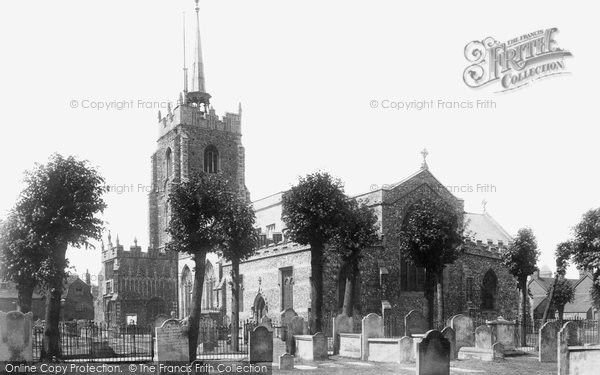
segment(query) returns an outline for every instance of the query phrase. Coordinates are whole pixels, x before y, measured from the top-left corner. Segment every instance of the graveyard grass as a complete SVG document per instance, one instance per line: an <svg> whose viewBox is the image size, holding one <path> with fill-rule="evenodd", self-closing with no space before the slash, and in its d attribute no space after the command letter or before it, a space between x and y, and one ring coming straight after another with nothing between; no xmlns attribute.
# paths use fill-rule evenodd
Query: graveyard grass
<svg viewBox="0 0 600 375"><path fill-rule="evenodd" d="M415 368L414 363L401 365L393 363L382 363L368 362L333 356L327 361L295 361L294 365L302 367L289 371L282 371L274 367L273 374L308 373L315 375L325 374L330 375L355 375L400 374L404 375L415 374ZM519 357L510 357L498 362L486 362L475 360L461 360L451 361L450 374L483 374L538 375L556 374L557 370L557 363L539 363L537 357L530 355Z"/></svg>

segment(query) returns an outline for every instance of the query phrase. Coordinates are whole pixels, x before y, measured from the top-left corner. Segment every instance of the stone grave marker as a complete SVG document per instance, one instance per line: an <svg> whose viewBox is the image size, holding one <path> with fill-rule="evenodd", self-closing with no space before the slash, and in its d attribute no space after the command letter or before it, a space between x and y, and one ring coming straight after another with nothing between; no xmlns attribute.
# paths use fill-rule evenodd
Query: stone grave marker
<svg viewBox="0 0 600 375"><path fill-rule="evenodd" d="M281 335L281 340L286 342L287 338L286 339L287 332L287 328L290 322L293 317L297 316L297 313L291 308L287 308L281 313L280 320L281 327L283 327L283 331Z"/></svg>
<svg viewBox="0 0 600 375"><path fill-rule="evenodd" d="M155 362L171 362L176 361L189 362L189 342L187 334L179 321L174 319L169 319L164 322L161 327L155 328L156 335L155 358Z"/></svg>
<svg viewBox="0 0 600 375"><path fill-rule="evenodd" d="M451 349L450 354L450 358L453 360L457 358L458 351L456 349L456 344L455 331L450 327L445 327L441 332L444 337L450 342L450 347Z"/></svg>
<svg viewBox="0 0 600 375"><path fill-rule="evenodd" d="M504 346L505 350L516 350L515 339L515 322L509 321L500 316L495 320L486 323L491 327L493 337L495 342L501 342Z"/></svg>
<svg viewBox="0 0 600 375"><path fill-rule="evenodd" d="M0 361L21 362L29 362L33 361L33 330L32 311L25 314L15 311L6 313L0 311Z"/></svg>
<svg viewBox="0 0 600 375"><path fill-rule="evenodd" d="M499 360L503 360L504 358L504 351L505 351L503 343L497 342L492 346L493 356L493 360L497 361Z"/></svg>
<svg viewBox="0 0 600 375"><path fill-rule="evenodd" d="M286 331L286 335L287 349L290 354L295 353L295 344L294 335L302 335L306 333L305 327L306 327L305 323L303 318L299 316L293 316L290 320L287 326Z"/></svg>
<svg viewBox="0 0 600 375"><path fill-rule="evenodd" d="M539 362L557 362L557 333L558 335L557 324L554 322L547 322L540 328L539 335Z"/></svg>
<svg viewBox="0 0 600 375"><path fill-rule="evenodd" d="M421 312L417 310L411 310L405 317L404 321L405 325L405 336L411 336L414 334L422 334L426 333L428 329L428 325L426 320Z"/></svg>
<svg viewBox="0 0 600 375"><path fill-rule="evenodd" d="M263 362L273 363L273 332L268 330L265 326L259 326L250 332L249 345L249 359L250 363Z"/></svg>
<svg viewBox="0 0 600 375"><path fill-rule="evenodd" d="M475 348L492 349L492 335L490 327L486 325L479 325L475 330Z"/></svg>
<svg viewBox="0 0 600 375"><path fill-rule="evenodd" d="M444 337L440 331L434 330L430 330L425 335L425 336L421 342L417 343L416 374L419 375L448 375L450 372L450 342Z"/></svg>
<svg viewBox="0 0 600 375"><path fill-rule="evenodd" d="M285 353L279 357L279 369L282 370L293 370L294 366L294 356L288 353Z"/></svg>
<svg viewBox="0 0 600 375"><path fill-rule="evenodd" d="M403 336L399 341L400 356L399 363L410 363L415 361L415 352L413 344L413 338L408 336Z"/></svg>
<svg viewBox="0 0 600 375"><path fill-rule="evenodd" d="M370 313L362 319L362 359L367 360L369 356L369 351L368 338L379 338L384 337L384 325L383 318L378 315L374 313Z"/></svg>
<svg viewBox="0 0 600 375"><path fill-rule="evenodd" d="M456 353L463 347L473 347L475 344L473 333L474 329L473 321L470 317L460 314L451 318L450 327L455 330L456 344Z"/></svg>
<svg viewBox="0 0 600 375"><path fill-rule="evenodd" d="M334 341L333 352L334 355L339 354L340 344L340 338L339 333L352 333L353 327L353 319L344 314L340 314L333 319L333 337Z"/></svg>

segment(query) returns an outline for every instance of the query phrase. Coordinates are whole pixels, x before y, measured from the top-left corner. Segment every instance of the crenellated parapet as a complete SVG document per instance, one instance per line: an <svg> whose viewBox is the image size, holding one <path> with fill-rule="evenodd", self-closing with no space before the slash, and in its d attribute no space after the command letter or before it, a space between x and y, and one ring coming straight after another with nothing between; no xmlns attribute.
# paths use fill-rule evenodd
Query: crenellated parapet
<svg viewBox="0 0 600 375"><path fill-rule="evenodd" d="M175 128L180 125L189 125L209 129L237 134L241 134L241 113L235 113L227 112L220 118L212 107L206 112L202 111L199 107L193 105L181 104L173 109L169 109L168 113L164 115L160 112L158 124L159 132L159 139Z"/></svg>

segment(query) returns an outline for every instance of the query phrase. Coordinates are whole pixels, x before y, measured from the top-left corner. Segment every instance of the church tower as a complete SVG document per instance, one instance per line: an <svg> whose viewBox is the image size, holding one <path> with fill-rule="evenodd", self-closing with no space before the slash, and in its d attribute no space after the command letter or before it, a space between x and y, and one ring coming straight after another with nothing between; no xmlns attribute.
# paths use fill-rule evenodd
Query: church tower
<svg viewBox="0 0 600 375"><path fill-rule="evenodd" d="M249 199L248 192L245 185L245 170L244 161L245 153L241 139L241 103L236 113L226 113L221 117L217 116L210 102L211 96L206 89L200 36L198 0L196 0L196 42L192 83L192 90L188 92L188 77L185 59L185 25L184 29L184 86L176 107L169 107L166 113L158 112L158 131L157 148L151 159L153 191L149 194L149 230L150 248L163 251L167 240L166 230L170 212L167 201L169 192L173 185L182 182L197 172L215 173L223 175L240 195Z"/></svg>

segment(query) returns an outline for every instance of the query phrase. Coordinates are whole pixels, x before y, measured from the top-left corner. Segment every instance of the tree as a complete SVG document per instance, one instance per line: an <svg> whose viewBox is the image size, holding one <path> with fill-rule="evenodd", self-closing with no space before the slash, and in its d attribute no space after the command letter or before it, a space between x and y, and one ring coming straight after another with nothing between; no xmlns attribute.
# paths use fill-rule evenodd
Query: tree
<svg viewBox="0 0 600 375"><path fill-rule="evenodd" d="M581 220L573 229L573 237L569 251L571 258L578 268L583 270L590 271L592 275L593 285L590 291L593 302L596 308L600 308L600 208L590 210L584 214Z"/></svg>
<svg viewBox="0 0 600 375"><path fill-rule="evenodd" d="M528 294L527 279L531 275L537 270L537 263L540 253L537 247L537 242L532 230L529 228L522 228L518 230L517 235L502 255L503 263L511 274L517 279L517 284L518 288L521 292L521 332L525 332L526 327L527 307L527 298ZM524 334L521 337L521 346L526 346L526 338Z"/></svg>
<svg viewBox="0 0 600 375"><path fill-rule="evenodd" d="M331 241L335 234L335 229L342 223L346 199L341 181L334 179L329 173L317 172L300 178L298 184L285 193L282 200L283 205L282 218L287 227L287 232L291 240L303 245L311 245L311 304L310 327L312 333L322 332L323 282L323 276L324 250L327 243Z"/></svg>
<svg viewBox="0 0 600 375"><path fill-rule="evenodd" d="M555 251L556 263L556 271L554 280L548 294L548 300L549 302L553 300L554 292L555 288L560 276L564 276L566 272L567 264L571 249L571 243L567 241L558 244ZM541 325L546 323L551 305L551 303L547 303L545 307Z"/></svg>
<svg viewBox="0 0 600 375"><path fill-rule="evenodd" d="M556 282L554 286L552 296L549 291L548 296L549 303L557 310L559 323L562 325L563 316L564 310L564 306L568 303L573 302L575 297L575 289L571 282L563 276L559 276L556 278Z"/></svg>
<svg viewBox="0 0 600 375"><path fill-rule="evenodd" d="M190 254L195 265L195 271L192 295L192 306L188 322L189 351L190 361L196 360L202 293L205 271L206 253L222 250L227 240L226 221L228 212L231 212L231 197L234 193L230 191L225 180L218 175L201 173L193 176L188 180L172 187L168 200L171 210L171 217L167 229L171 239L166 245L167 251L173 251Z"/></svg>
<svg viewBox="0 0 600 375"><path fill-rule="evenodd" d="M35 246L32 242L28 240L28 236L20 222L19 216L16 210L13 210L6 221L2 222L0 229L0 274L4 281L11 281L16 284L17 292L17 310L26 313L31 311L32 299L33 292L38 282L35 277L38 273L41 261L44 255L43 249Z"/></svg>
<svg viewBox="0 0 600 375"><path fill-rule="evenodd" d="M54 153L45 165L38 164L25 174L25 188L21 193L16 207L21 216L20 227L27 233L29 241L36 243L45 253L36 276L43 284L46 290L46 306L43 345L41 355L42 360L60 356L59 335L59 324L63 283L68 262L66 251L69 246L80 248L93 248L90 240L101 240L102 220L95 215L103 211L106 206L102 198L105 191L104 180L93 167L89 166L87 161L81 161L71 156L66 158Z"/></svg>
<svg viewBox="0 0 600 375"><path fill-rule="evenodd" d="M230 206L230 210L226 213L225 220L226 241L222 253L223 257L231 262L231 279L232 301L231 345L234 351L238 351L239 315L239 309L240 277L239 270L240 262L248 258L255 252L258 245L258 231L254 228L255 216L252 206L246 200L236 196L232 196L232 201Z"/></svg>
<svg viewBox="0 0 600 375"><path fill-rule="evenodd" d="M444 321L443 300L443 270L446 265L454 262L460 254L460 250L465 241L464 230L464 224L462 212L436 196L424 196L415 200L408 209L404 219L400 233L400 246L402 254L406 254L406 260L418 267L425 267L426 275L425 296L428 301L428 325L433 328L434 316L434 288L437 293L437 319L439 324Z"/></svg>
<svg viewBox="0 0 600 375"><path fill-rule="evenodd" d="M354 198L347 201L347 206L344 213L344 219L341 224L337 227L332 243L332 248L338 253L342 263L340 275L345 275L345 278L340 277L338 281L338 296L343 296L339 302L342 302L342 313L348 316L352 316L355 303L354 298L356 288L356 284L359 276L359 264L361 256L361 252L364 248L374 245L378 240L378 221L377 217L369 207L354 200Z"/></svg>

